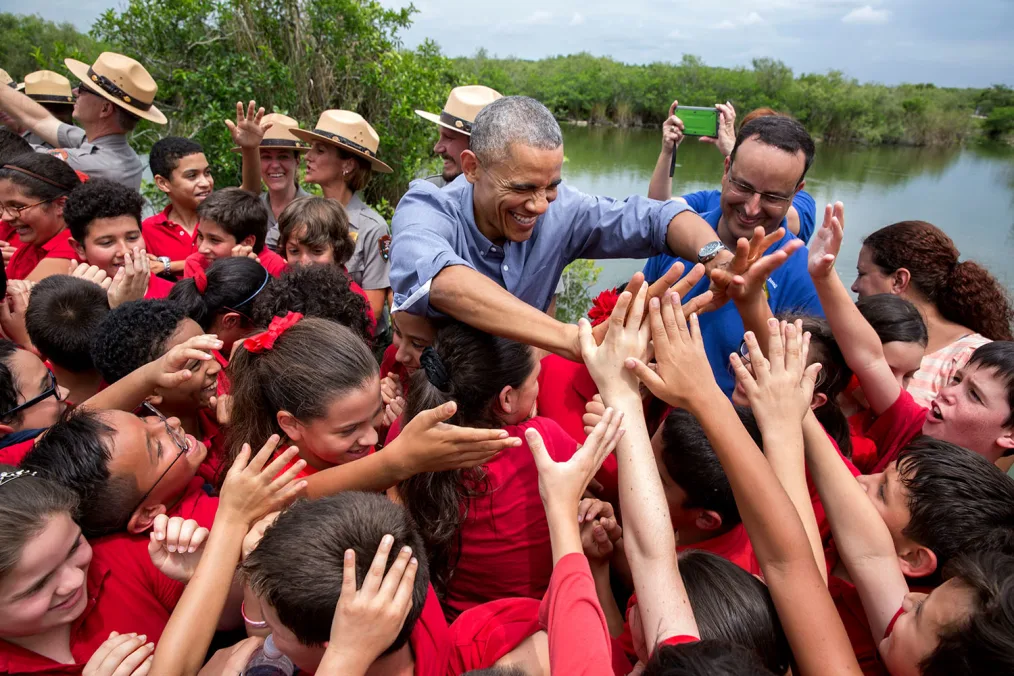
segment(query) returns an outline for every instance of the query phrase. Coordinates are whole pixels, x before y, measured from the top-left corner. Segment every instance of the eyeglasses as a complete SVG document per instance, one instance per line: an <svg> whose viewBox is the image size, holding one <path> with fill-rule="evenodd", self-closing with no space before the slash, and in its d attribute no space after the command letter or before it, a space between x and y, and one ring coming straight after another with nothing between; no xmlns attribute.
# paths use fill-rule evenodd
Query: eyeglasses
<svg viewBox="0 0 1014 676"><path fill-rule="evenodd" d="M753 187L743 183L731 177L731 174L728 178L730 191L737 195L748 199L753 197L756 194L760 196L762 202L770 206L780 207L791 204L793 197L788 197L757 191Z"/></svg>
<svg viewBox="0 0 1014 676"><path fill-rule="evenodd" d="M741 343L738 351L741 361L746 365L751 364L751 360L748 346L744 339ZM826 380L826 374L824 369L822 368L818 373L815 384L814 390L817 391ZM731 364L728 366L729 372L735 378L735 372Z"/></svg>
<svg viewBox="0 0 1014 676"><path fill-rule="evenodd" d="M179 452L169 465L141 498L131 512L132 513L142 506L146 500L179 459L185 455L188 449L188 445L185 435L177 428L172 427L169 423L167 418L150 403L145 402L134 413L142 417L149 415L153 415L159 418L173 442L177 447Z"/></svg>
<svg viewBox="0 0 1014 676"><path fill-rule="evenodd" d="M0 214L13 214L16 218L20 218L22 212L37 206L51 202L57 198L52 198L44 200L29 205L18 207L0 203Z"/></svg>
<svg viewBox="0 0 1014 676"><path fill-rule="evenodd" d="M63 400L58 388L56 378L52 370L47 369L48 379L48 385L46 389L37 396L32 398L0 415L0 420L6 420L10 416L37 404L49 397L54 396L58 402Z"/></svg>

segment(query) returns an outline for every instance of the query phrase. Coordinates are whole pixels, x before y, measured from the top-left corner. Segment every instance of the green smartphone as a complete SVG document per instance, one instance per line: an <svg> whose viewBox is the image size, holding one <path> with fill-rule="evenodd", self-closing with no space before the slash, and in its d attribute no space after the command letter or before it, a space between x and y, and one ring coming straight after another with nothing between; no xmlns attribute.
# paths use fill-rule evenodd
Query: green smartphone
<svg viewBox="0 0 1014 676"><path fill-rule="evenodd" d="M684 123L684 135L692 136L718 137L718 109L712 108L685 106L678 106L675 113Z"/></svg>

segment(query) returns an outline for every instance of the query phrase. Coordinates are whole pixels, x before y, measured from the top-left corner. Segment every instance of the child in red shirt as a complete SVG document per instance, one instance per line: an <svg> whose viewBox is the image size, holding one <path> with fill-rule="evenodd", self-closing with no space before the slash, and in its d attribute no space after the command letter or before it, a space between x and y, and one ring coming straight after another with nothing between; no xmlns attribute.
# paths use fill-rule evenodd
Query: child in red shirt
<svg viewBox="0 0 1014 676"><path fill-rule="evenodd" d="M442 594L450 617L481 603L505 597L541 597L546 590L552 570L548 528L538 495L535 463L525 447L506 451L477 470L417 475L399 484L396 493L422 528L436 589ZM410 421L420 412L453 400L459 405L452 424L506 429L513 436L523 436L526 429L538 429L554 458L565 460L573 454L578 444L553 421L533 416L538 390L539 365L530 346L489 335L456 322L438 330L433 346L422 351L421 367L413 376L404 420Z"/></svg>
<svg viewBox="0 0 1014 676"><path fill-rule="evenodd" d="M64 211L64 217L72 236L70 242L76 253L77 259L101 269L114 282L110 287L110 302L112 306L143 298L163 298L169 295L173 283L152 273L141 229L141 216L144 200L137 192L117 182L105 179L94 179L78 187L68 198Z"/></svg>
<svg viewBox="0 0 1014 676"><path fill-rule="evenodd" d="M77 256L69 243L70 233L66 228L63 211L69 193L82 182L71 167L55 156L38 153L31 153L11 158L0 170L0 216L18 232L21 245L6 265L6 278L37 281L53 274L67 274L70 269L69 260Z"/></svg>
<svg viewBox="0 0 1014 676"><path fill-rule="evenodd" d="M16 466L31 447L36 437L58 421L67 407L66 399L68 391L58 385L55 377L38 356L27 350L21 349L8 340L0 339L0 436L0 462Z"/></svg>
<svg viewBox="0 0 1014 676"><path fill-rule="evenodd" d="M262 201L256 196L240 188L226 188L211 195L201 203L197 210L200 221L197 227L196 250L186 258L183 277L192 277L197 269L205 269L215 260L235 256L255 257L273 276L278 277L286 267L286 261L264 245L268 226L268 213Z"/></svg>
<svg viewBox="0 0 1014 676"><path fill-rule="evenodd" d="M169 203L162 212L144 220L142 230L147 252L159 262L157 273L165 272L182 275L185 259L196 249L197 227L198 221L197 208L214 190L214 179L201 145L191 139L170 136L161 139L152 146L149 155L149 164L157 187L167 196Z"/></svg>
<svg viewBox="0 0 1014 676"><path fill-rule="evenodd" d="M343 577L346 551L354 551L356 587L362 586L375 554L383 543L389 551L403 552L403 566L411 553L424 551L421 535L405 509L380 495L348 491L325 499L297 502L280 515L241 566L248 585L258 597L276 646L304 672L316 672L329 643L342 640L330 632L335 609L344 590ZM378 673L412 673L418 676L445 676L450 646L448 630L439 603L429 583L429 568L424 558L420 556L413 586L411 608L397 637L369 669ZM383 569L390 569L397 559L392 556Z"/></svg>
<svg viewBox="0 0 1014 676"><path fill-rule="evenodd" d="M6 465L0 468L0 514L17 515L16 520L0 524L17 563L5 571L0 581L6 591L0 614L0 674L47 673L80 674L91 657L112 634L137 632L130 651L139 666L150 654L183 590L188 568L194 566L201 553L168 552L167 546L178 544L171 536L158 545L120 535L91 545L71 518L77 503L74 494L66 488ZM194 532L197 524L181 524L180 531Z"/></svg>
<svg viewBox="0 0 1014 676"><path fill-rule="evenodd" d="M423 350L432 344L435 334L435 326L429 318L404 312L396 312L391 313L392 329L392 344L386 348L381 361L381 387L385 408L384 427L389 428L404 412L406 393L409 387L411 376L420 366L419 360ZM381 433L386 439L386 429Z"/></svg>

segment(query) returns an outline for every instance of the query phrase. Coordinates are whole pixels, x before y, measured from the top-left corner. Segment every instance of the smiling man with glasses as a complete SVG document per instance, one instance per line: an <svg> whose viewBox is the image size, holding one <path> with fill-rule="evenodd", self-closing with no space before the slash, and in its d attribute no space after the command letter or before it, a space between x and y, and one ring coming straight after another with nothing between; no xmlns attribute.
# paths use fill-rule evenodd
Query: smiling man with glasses
<svg viewBox="0 0 1014 676"><path fill-rule="evenodd" d="M786 227L786 217L794 197L805 185L805 176L813 161L815 149L813 141L799 121L783 116L758 117L744 125L725 164L719 208L700 215L717 233L720 240L700 250L697 261L682 260L688 270L697 262L707 263L726 249L734 250L740 237L750 239L758 227L771 234L784 227L786 233L764 252L770 254L798 240ZM799 248L768 279L765 291L773 314L788 312L823 315L806 267L807 253L805 248ZM731 395L735 382L728 369L728 355L739 348L745 328L734 304L728 303L717 310L700 316L700 324L708 356L717 381L724 391ZM661 277L677 259L662 254L649 260L644 269L645 279L651 283ZM686 297L693 298L707 289L709 280L704 279Z"/></svg>

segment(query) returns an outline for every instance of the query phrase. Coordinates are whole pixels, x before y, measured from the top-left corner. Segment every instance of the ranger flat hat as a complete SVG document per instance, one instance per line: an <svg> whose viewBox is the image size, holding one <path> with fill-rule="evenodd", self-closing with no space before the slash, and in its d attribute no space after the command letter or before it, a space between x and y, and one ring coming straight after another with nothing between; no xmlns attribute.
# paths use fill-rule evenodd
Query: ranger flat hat
<svg viewBox="0 0 1014 676"><path fill-rule="evenodd" d="M69 79L53 71L47 70L41 70L30 73L25 76L24 82L18 85L18 89L23 91L30 98L41 103L53 103L73 105L75 100L72 91Z"/></svg>
<svg viewBox="0 0 1014 676"><path fill-rule="evenodd" d="M292 129L291 133L299 139L309 142L320 141L337 146L369 161L373 170L382 173L392 173L392 168L377 158L377 151L379 147L379 136L372 126L361 116L355 112L343 110L326 110L320 115L314 130Z"/></svg>
<svg viewBox="0 0 1014 676"><path fill-rule="evenodd" d="M485 106L502 97L500 93L488 87L480 85L469 85L453 88L442 111L439 115L425 111L415 110L416 114L439 125L470 136L473 124L477 115Z"/></svg>
<svg viewBox="0 0 1014 676"><path fill-rule="evenodd" d="M297 151L306 151L309 147L293 135L292 131L299 128L298 122L293 118L277 113L263 115L262 123L270 123L271 127L267 129L258 148L283 149L291 149ZM232 152L238 152L242 149L238 147L233 147Z"/></svg>
<svg viewBox="0 0 1014 676"><path fill-rule="evenodd" d="M66 66L88 91L103 97L138 117L160 124L165 124L167 120L164 114L153 105L158 89L157 84L145 68L137 61L129 57L111 52L103 52L91 66L77 60L68 58L64 61Z"/></svg>

